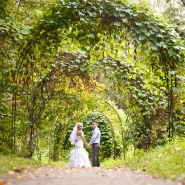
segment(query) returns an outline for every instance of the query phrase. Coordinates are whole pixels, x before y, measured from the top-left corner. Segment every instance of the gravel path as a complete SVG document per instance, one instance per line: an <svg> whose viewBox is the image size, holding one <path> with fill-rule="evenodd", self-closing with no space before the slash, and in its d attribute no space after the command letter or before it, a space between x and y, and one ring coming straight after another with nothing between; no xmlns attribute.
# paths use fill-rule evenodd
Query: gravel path
<svg viewBox="0 0 185 185"><path fill-rule="evenodd" d="M117 168L119 167L113 168L74 168L56 167L48 166L42 166L41 168L37 169L24 170L17 172L11 171L6 175L0 177L0 185L57 185L98 185L96 184L105 185L183 185L179 182L175 182L170 180L165 179L161 179L147 175L145 173L138 171L134 171L128 170L123 167Z"/></svg>

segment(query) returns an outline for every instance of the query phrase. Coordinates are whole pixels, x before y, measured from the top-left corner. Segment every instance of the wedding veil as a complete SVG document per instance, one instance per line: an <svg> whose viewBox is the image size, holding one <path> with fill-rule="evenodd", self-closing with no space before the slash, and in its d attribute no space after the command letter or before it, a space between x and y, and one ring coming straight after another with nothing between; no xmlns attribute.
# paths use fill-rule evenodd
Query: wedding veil
<svg viewBox="0 0 185 185"><path fill-rule="evenodd" d="M69 140L70 141L72 145L76 145L75 144L76 137L77 131L78 122L73 129L73 130L70 135Z"/></svg>

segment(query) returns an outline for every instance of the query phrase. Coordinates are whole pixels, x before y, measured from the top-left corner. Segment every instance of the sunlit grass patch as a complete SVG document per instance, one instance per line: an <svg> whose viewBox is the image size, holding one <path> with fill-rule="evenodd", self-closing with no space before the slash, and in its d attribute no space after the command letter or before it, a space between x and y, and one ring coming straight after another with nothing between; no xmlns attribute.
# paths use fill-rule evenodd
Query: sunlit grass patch
<svg viewBox="0 0 185 185"><path fill-rule="evenodd" d="M124 165L130 168L135 169L140 169L152 175L154 175L175 180L181 180L185 179L185 141L183 140L181 141L177 141L171 142L168 144L164 146L157 147L146 152L140 151L139 150L136 156L130 155L132 154L127 155L126 160L120 159L115 160L111 159L106 161L102 163L102 166L115 166Z"/></svg>
<svg viewBox="0 0 185 185"><path fill-rule="evenodd" d="M0 155L0 174L3 174L7 172L12 169L15 170L17 169L34 168L39 166L39 163L36 161L32 159L20 158L22 157L8 156Z"/></svg>
<svg viewBox="0 0 185 185"><path fill-rule="evenodd" d="M105 160L102 162L101 163L101 167L113 167L123 165L124 160L120 158L116 159L109 159Z"/></svg>
<svg viewBox="0 0 185 185"><path fill-rule="evenodd" d="M53 161L49 162L48 161L44 161L41 163L48 165L54 166L65 167L67 166L67 162L62 161L58 161L54 162Z"/></svg>

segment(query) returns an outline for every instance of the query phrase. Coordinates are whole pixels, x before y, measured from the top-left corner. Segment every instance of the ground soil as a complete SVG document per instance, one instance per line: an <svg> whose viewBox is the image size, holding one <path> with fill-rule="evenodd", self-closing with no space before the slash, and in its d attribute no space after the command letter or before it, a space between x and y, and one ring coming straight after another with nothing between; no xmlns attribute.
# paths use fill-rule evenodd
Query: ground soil
<svg viewBox="0 0 185 185"><path fill-rule="evenodd" d="M176 181L172 181L168 179L164 179L150 176L141 171L137 170L129 170L124 167L106 168L93 167L89 168L75 168L59 167L47 166L43 166L37 169L26 169L10 171L6 175L0 176L0 185L99 185L156 185L183 185L183 183Z"/></svg>

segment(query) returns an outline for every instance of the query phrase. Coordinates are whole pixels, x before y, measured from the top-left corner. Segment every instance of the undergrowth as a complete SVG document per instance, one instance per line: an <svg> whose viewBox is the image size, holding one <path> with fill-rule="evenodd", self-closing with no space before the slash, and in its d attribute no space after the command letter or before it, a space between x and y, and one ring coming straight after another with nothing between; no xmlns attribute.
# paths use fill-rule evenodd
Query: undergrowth
<svg viewBox="0 0 185 185"><path fill-rule="evenodd" d="M10 170L16 170L31 168L35 168L40 166L40 165L36 160L32 159L18 157L12 156L8 156L0 155L0 174L4 174L8 172Z"/></svg>
<svg viewBox="0 0 185 185"><path fill-rule="evenodd" d="M164 146L159 146L153 149L144 152L143 150L137 151L136 156L135 156L131 153L127 155L125 160L121 158L116 160L110 159L103 162L101 166L104 167L117 166L121 166L123 165L129 168L134 169L139 169L143 171L145 171L149 174L165 178L169 178L173 180L185 180L185 140L180 140L182 141L174 141L169 143Z"/></svg>

